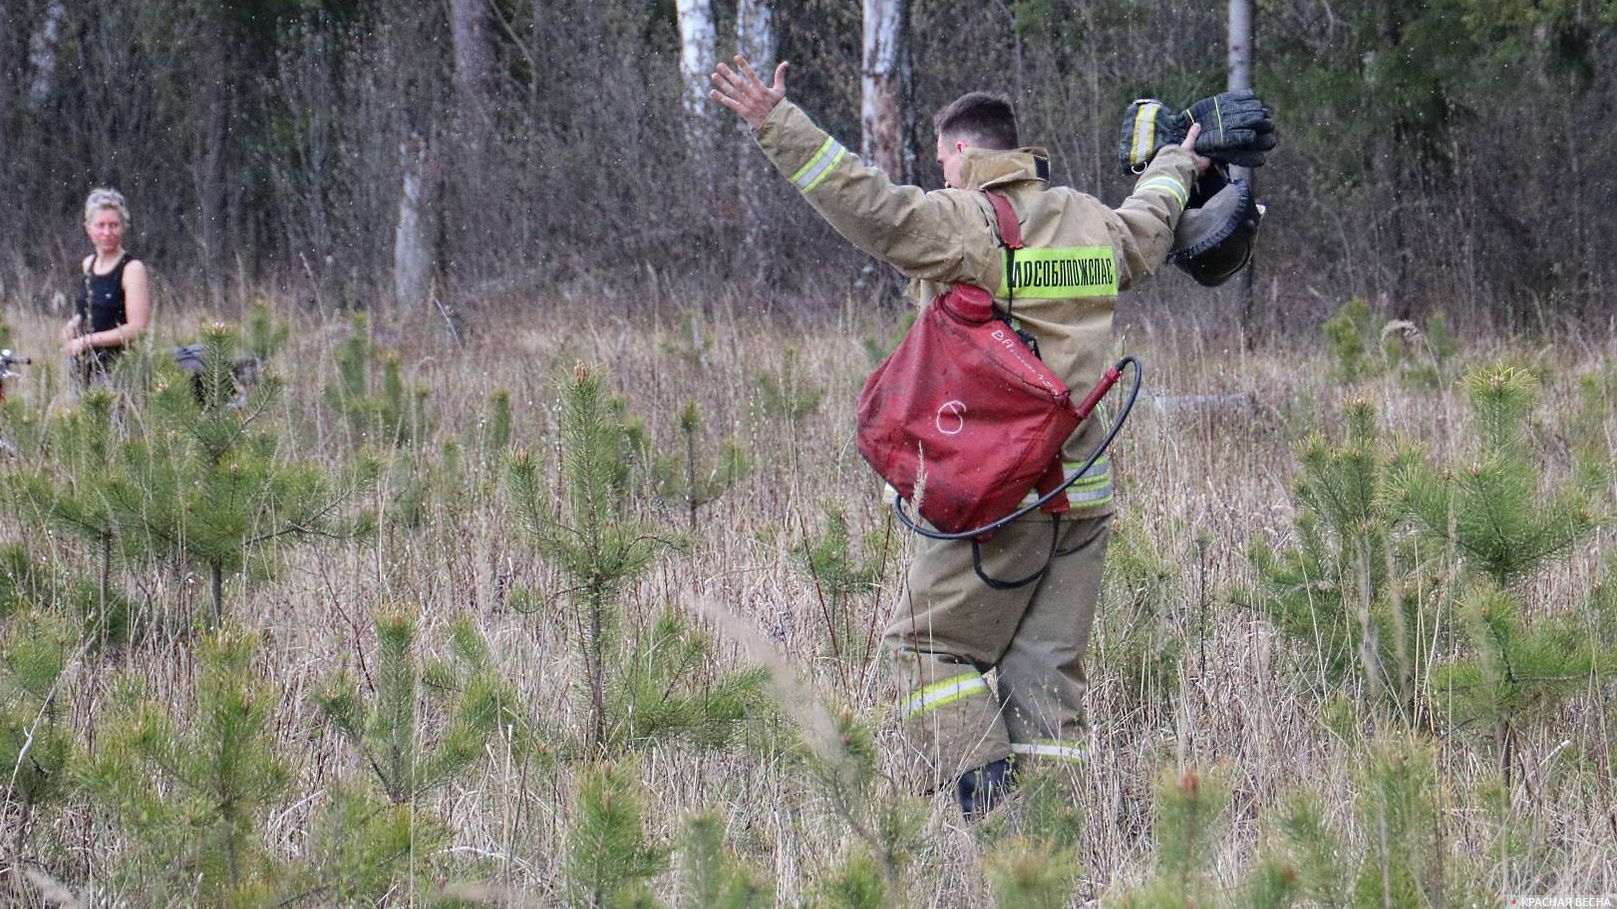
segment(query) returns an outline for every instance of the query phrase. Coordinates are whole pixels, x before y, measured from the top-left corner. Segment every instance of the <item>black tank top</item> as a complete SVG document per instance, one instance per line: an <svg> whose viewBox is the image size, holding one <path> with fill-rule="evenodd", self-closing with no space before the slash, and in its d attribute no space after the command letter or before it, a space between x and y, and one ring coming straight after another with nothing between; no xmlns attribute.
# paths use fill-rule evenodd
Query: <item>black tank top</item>
<svg viewBox="0 0 1617 909"><path fill-rule="evenodd" d="M85 333L99 332L119 327L127 322L127 317L122 279L125 267L133 258L126 251L107 275L94 274L94 257L86 269L84 285L77 302L77 311Z"/></svg>
<svg viewBox="0 0 1617 909"><path fill-rule="evenodd" d="M107 275L94 274L94 257L85 270L83 284L77 303L77 312L80 317L81 335L117 328L128 321L122 279L125 267L133 257L126 251ZM82 384L89 385L103 378L124 349L120 347L90 347L77 360Z"/></svg>

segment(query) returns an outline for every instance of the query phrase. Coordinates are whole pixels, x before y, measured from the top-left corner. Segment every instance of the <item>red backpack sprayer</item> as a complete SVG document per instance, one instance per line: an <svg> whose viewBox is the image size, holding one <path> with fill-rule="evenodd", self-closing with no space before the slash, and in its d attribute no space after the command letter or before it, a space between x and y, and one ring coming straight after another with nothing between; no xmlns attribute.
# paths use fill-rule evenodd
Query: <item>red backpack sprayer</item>
<svg viewBox="0 0 1617 909"><path fill-rule="evenodd" d="M1007 251L1007 318L995 318L992 296L982 288L961 283L935 298L897 348L867 379L858 407L858 450L898 494L893 506L900 523L925 537L944 540L972 540L976 573L989 586L1004 590L1034 582L1044 571L1014 582L992 579L983 572L977 545L1010 522L1042 508L1056 520L1069 508L1065 493L1106 453L1130 413L1141 385L1141 363L1127 356L1107 371L1075 407L1069 387L1040 360L1031 339L1014 329L1014 252L1022 247L1020 228L1008 201L996 192L985 192L995 210L1001 242ZM1060 454L1065 441L1131 367L1133 378L1126 401L1105 437L1077 472L1064 472ZM922 526L904 507L919 493L918 513L931 527ZM1033 502L1018 507L1028 489L1039 491Z"/></svg>

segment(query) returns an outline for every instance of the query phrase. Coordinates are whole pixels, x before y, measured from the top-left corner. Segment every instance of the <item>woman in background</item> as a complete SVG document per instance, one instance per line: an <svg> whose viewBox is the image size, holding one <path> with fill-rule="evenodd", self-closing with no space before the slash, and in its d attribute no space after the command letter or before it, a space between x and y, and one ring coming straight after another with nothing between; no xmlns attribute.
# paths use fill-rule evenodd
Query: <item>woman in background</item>
<svg viewBox="0 0 1617 909"><path fill-rule="evenodd" d="M124 197L115 190L100 188L91 191L85 203L85 229L95 251L82 262L83 284L77 299L77 313L63 328L64 353L74 362L81 381L87 385L102 381L115 359L147 329L152 311L146 265L126 252L122 243L131 218Z"/></svg>

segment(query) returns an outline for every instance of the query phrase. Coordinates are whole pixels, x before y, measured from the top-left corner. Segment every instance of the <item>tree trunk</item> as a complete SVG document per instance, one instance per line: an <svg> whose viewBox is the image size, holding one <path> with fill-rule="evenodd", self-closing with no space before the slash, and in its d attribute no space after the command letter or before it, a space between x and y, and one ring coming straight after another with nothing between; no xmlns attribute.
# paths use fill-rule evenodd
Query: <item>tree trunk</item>
<svg viewBox="0 0 1617 909"><path fill-rule="evenodd" d="M1409 130L1404 118L1387 97L1393 93L1391 88L1372 84L1369 88L1373 102L1372 111L1387 125L1375 131L1372 143L1371 185L1376 188L1374 211L1384 217L1384 230L1378 238L1379 258L1391 264L1391 274L1384 273L1379 295L1388 297L1392 301L1394 317L1407 321L1413 314L1411 289L1408 280L1409 251L1405 239L1404 193L1409 175L1404 156ZM1397 53L1401 42L1402 24L1396 0L1380 0L1377 9L1380 54L1389 58Z"/></svg>
<svg viewBox="0 0 1617 909"><path fill-rule="evenodd" d="M59 0L54 0L46 8L44 19L31 36L29 43L29 73L27 98L30 108L37 110L45 106L55 93L56 74L63 22L67 12L65 4ZM0 16L0 29L4 29L8 16Z"/></svg>
<svg viewBox="0 0 1617 909"><path fill-rule="evenodd" d="M1252 88L1252 60L1253 12L1251 0L1229 0L1228 17L1228 65L1227 88L1232 91ZM1248 351L1256 346L1258 333L1254 318L1256 293L1254 264L1249 264L1243 271L1240 284L1241 304L1241 323L1243 343ZM1242 167L1231 167L1231 177L1250 181L1255 192L1255 170Z"/></svg>
<svg viewBox="0 0 1617 909"><path fill-rule="evenodd" d="M736 172L739 178L739 192L743 220L744 248L753 259L752 268L754 280L764 284L768 278L767 272L774 257L767 254L768 244L764 235L767 219L764 210L763 188L767 185L764 160L753 148L749 128L737 118L740 147ZM775 45L772 0L738 0L736 29L738 46L763 78L771 80L775 63Z"/></svg>
<svg viewBox="0 0 1617 909"><path fill-rule="evenodd" d="M202 108L192 121L191 146L191 172L197 222L194 235L200 249L202 271L208 290L210 307L218 308L223 302L227 261L226 224L230 188L226 158L231 138L231 122L236 101L235 88L226 74L230 72L229 60L223 50L226 31L209 27L202 38L212 46L203 56L212 63L199 60L194 75L202 81L192 101Z"/></svg>
<svg viewBox="0 0 1617 909"><path fill-rule="evenodd" d="M210 565L213 617L213 627L217 629L223 625L223 596L222 592L223 574L222 566L218 564Z"/></svg>
<svg viewBox="0 0 1617 909"><path fill-rule="evenodd" d="M769 79L772 75L775 59L775 45L772 0L738 0L736 29L738 46L754 65L762 77Z"/></svg>
<svg viewBox="0 0 1617 909"><path fill-rule="evenodd" d="M699 498L697 464L696 426L692 425L684 428L685 444L685 475L689 530L695 535Z"/></svg>
<svg viewBox="0 0 1617 909"><path fill-rule="evenodd" d="M496 226L476 214L487 210L495 194L489 140L493 131L496 100L496 64L494 25L489 0L451 0L450 14L453 51L455 98L451 129L455 166L445 172L440 202L445 214L439 218L439 231L455 233L440 248L440 264L462 262L474 270L481 264L475 251L497 247ZM439 294L431 297L451 342L460 340L460 322L453 289L459 285L454 274L445 274Z"/></svg>
<svg viewBox="0 0 1617 909"><path fill-rule="evenodd" d="M896 183L908 182L909 172L906 150L906 125L908 121L907 75L908 59L906 33L908 0L864 0L863 11L864 43L862 85L862 154L869 163L881 169Z"/></svg>
<svg viewBox="0 0 1617 909"><path fill-rule="evenodd" d="M680 67L684 90L682 95L687 117L687 131L693 141L693 146L700 149L700 141L706 138L706 102L710 75L714 68L716 40L713 10L711 0L676 0L677 13L681 44Z"/></svg>
<svg viewBox="0 0 1617 909"><path fill-rule="evenodd" d="M99 583L99 616L100 633L104 643L106 624L106 616L112 556L113 535L109 532L104 532L101 536L102 554Z"/></svg>
<svg viewBox="0 0 1617 909"><path fill-rule="evenodd" d="M1228 26L1228 89L1233 90L1252 88L1252 61L1253 13L1251 0L1230 0Z"/></svg>
<svg viewBox="0 0 1617 909"><path fill-rule="evenodd" d="M587 678L591 703L591 739L592 751L597 754L604 753L607 735L605 663L606 650L605 629L606 622L605 611L609 606L604 593L593 591L589 594L587 639L586 644Z"/></svg>
<svg viewBox="0 0 1617 909"><path fill-rule="evenodd" d="M491 113L495 71L495 60L492 23L487 0L451 0L450 11L454 64L454 79L457 108L463 127L474 128Z"/></svg>
<svg viewBox="0 0 1617 909"><path fill-rule="evenodd" d="M202 133L197 137L200 147L194 170L203 271L208 289L210 304L216 308L221 305L224 293L226 260L225 225L227 214L227 193L225 155L229 132L224 103L213 107L218 112L207 116Z"/></svg>
<svg viewBox="0 0 1617 909"><path fill-rule="evenodd" d="M10 67L0 66L0 162L8 162L12 160L9 153L8 140L9 131L5 126L11 123L10 113L13 93ZM11 50L10 16L0 15L0 53L10 54ZM0 231L6 230L6 223L3 213L0 213Z"/></svg>
<svg viewBox="0 0 1617 909"><path fill-rule="evenodd" d="M413 128L408 137L400 142L401 190L394 246L394 302L404 311L418 311L427 303L434 271L432 248L431 212L426 204L431 151L428 138Z"/></svg>

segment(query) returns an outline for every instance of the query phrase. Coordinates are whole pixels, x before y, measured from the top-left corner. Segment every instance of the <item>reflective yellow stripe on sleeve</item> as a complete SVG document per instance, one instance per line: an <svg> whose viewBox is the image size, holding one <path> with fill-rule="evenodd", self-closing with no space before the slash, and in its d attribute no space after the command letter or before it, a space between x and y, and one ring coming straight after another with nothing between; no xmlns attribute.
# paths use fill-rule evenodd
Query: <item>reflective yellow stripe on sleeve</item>
<svg viewBox="0 0 1617 909"><path fill-rule="evenodd" d="M1135 190L1136 193L1152 190L1166 190L1178 200L1181 206L1185 205L1188 201L1188 192L1180 181L1170 176L1158 176L1142 182Z"/></svg>
<svg viewBox="0 0 1617 909"><path fill-rule="evenodd" d="M937 709L969 696L988 694L987 682L980 673L970 672L926 687L909 695L901 706L901 716L908 718Z"/></svg>
<svg viewBox="0 0 1617 909"><path fill-rule="evenodd" d="M792 182L802 193L807 193L817 186L835 167L847 151L832 137L828 137L807 163L792 176Z"/></svg>
<svg viewBox="0 0 1617 909"><path fill-rule="evenodd" d="M1088 752L1084 745L1076 742L1049 739L1025 743L1011 743L1012 753L1019 756L1049 758L1075 764L1082 764L1088 761Z"/></svg>

